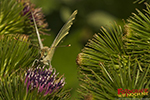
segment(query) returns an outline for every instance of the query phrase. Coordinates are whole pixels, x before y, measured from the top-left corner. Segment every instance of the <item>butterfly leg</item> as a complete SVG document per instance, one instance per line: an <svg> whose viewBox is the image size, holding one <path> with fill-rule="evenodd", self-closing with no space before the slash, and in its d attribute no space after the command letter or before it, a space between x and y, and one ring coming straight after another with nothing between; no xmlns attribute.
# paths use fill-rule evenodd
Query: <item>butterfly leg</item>
<svg viewBox="0 0 150 100"><path fill-rule="evenodd" d="M32 64L33 67L35 63L40 61L37 59L35 59Z"/></svg>

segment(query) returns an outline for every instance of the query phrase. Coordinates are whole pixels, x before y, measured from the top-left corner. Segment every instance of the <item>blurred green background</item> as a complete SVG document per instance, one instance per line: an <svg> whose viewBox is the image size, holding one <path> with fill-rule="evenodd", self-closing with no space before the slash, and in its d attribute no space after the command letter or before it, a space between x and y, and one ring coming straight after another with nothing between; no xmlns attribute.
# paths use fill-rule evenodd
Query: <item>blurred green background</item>
<svg viewBox="0 0 150 100"><path fill-rule="evenodd" d="M49 31L50 36L42 36L43 39L44 37L44 41L43 41L45 46L50 46L55 37L61 28L73 11L77 9L78 13L69 33L56 49L52 62L52 66L60 73L60 75L64 74L66 79L66 84L65 86L68 90L68 88L72 88L71 95L71 99L75 99L76 96L77 98L77 94L76 89L78 88L79 84L77 76L77 71L76 58L78 54L79 53L80 53L82 49L88 40L89 39L91 39L93 34L96 33L100 32L99 30L101 26L107 27L110 26L111 28L112 23L115 21L120 25L123 27L123 23L122 19L126 19L133 14L130 13L135 12L135 8L141 9L140 10L144 8L146 6L143 4L133 4L133 0L32 0L34 4L38 7L42 7L42 9L45 15L46 20L48 23L51 30L50 33ZM62 46L70 44L72 45L69 47L62 47Z"/></svg>

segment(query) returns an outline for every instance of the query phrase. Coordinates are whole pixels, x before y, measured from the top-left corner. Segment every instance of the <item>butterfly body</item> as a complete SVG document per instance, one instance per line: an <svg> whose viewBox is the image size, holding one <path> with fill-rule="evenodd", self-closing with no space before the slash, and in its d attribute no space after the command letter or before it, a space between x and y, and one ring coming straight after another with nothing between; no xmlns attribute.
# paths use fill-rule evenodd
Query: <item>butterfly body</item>
<svg viewBox="0 0 150 100"><path fill-rule="evenodd" d="M45 65L49 65L51 62L53 55L53 54L55 50L52 50L56 48L50 48L52 47L48 48L50 47L43 47L41 50L41 59L42 57L41 63L42 61Z"/></svg>

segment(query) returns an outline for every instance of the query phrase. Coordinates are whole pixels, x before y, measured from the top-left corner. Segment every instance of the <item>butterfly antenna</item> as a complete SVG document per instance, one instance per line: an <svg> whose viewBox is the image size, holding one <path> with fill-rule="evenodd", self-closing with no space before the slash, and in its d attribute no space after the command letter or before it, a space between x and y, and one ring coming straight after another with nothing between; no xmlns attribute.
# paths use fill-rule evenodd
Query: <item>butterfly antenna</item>
<svg viewBox="0 0 150 100"><path fill-rule="evenodd" d="M72 45L70 44L66 45L62 45L54 47L54 48L63 47L70 47Z"/></svg>
<svg viewBox="0 0 150 100"><path fill-rule="evenodd" d="M33 13L31 12L34 24L36 32L38 39L40 47L41 50L43 47L43 46L40 36L37 26Z"/></svg>

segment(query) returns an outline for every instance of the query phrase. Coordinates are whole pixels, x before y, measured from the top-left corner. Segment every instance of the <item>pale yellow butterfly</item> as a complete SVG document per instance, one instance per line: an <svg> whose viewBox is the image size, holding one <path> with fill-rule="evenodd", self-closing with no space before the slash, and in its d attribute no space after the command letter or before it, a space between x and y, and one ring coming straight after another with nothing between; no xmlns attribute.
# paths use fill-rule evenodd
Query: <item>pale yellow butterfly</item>
<svg viewBox="0 0 150 100"><path fill-rule="evenodd" d="M51 61L54 53L57 46L60 42L69 32L70 28L73 23L73 19L74 20L77 13L77 10L75 10L69 18L65 25L63 26L54 40L50 48L46 47L43 47L43 46L40 36L36 23L35 19L32 13L33 20L35 27L35 28L37 35L41 51L41 54L42 60L40 61L47 65L51 64ZM47 54L45 57L44 55L46 51L47 53Z"/></svg>

